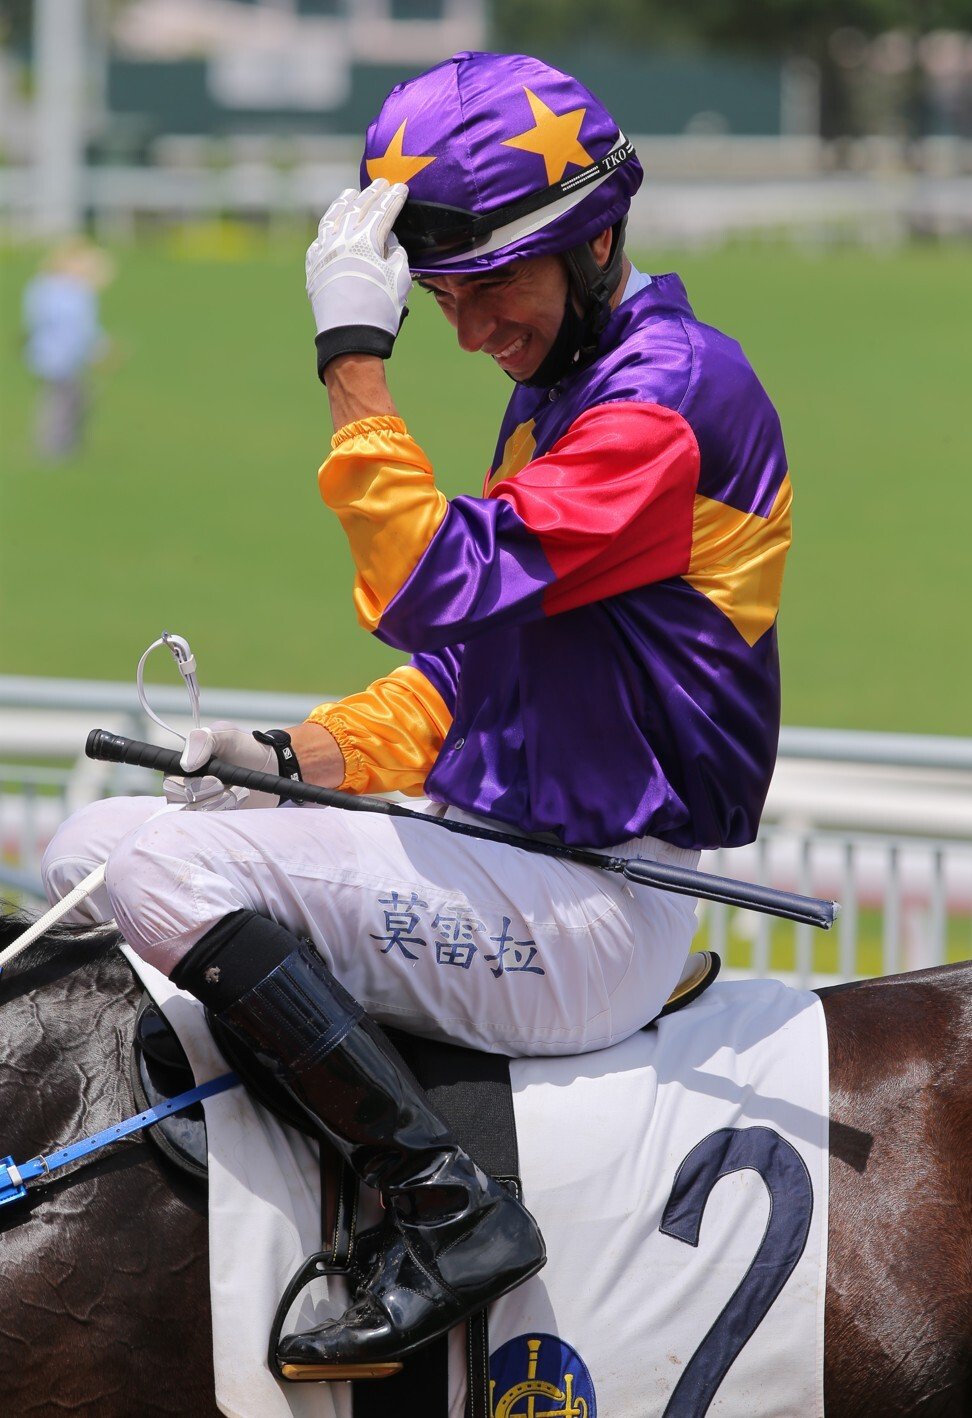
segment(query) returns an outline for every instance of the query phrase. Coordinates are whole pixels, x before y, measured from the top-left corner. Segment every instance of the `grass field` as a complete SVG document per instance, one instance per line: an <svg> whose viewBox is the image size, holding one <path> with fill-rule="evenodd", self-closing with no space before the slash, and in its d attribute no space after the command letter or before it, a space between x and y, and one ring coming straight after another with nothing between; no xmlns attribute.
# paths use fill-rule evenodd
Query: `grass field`
<svg viewBox="0 0 972 1418"><path fill-rule="evenodd" d="M114 368L98 371L87 451L68 468L39 466L30 449L32 388L19 360L18 296L37 259L28 251L2 254L0 325L0 520L0 672L131 680L140 650L165 627L190 637L205 683L307 692L308 698L352 690L398 658L357 628L350 606L350 563L340 531L318 500L315 473L330 440L326 401L314 374L311 322L303 291L303 235L265 246L243 245L231 261L183 238L120 250L118 279L104 296L104 324L118 345ZM795 483L795 543L787 574L781 623L786 723L967 734L972 731L972 659L967 650L969 527L972 522L972 422L969 410L968 310L972 309L972 248L915 248L888 254L846 248L822 255L767 244L683 257L665 253L642 257L648 269L681 271L700 316L738 336L780 409ZM430 300L418 292L392 366L392 389L447 492L478 491L510 385L485 357L462 356Z"/></svg>

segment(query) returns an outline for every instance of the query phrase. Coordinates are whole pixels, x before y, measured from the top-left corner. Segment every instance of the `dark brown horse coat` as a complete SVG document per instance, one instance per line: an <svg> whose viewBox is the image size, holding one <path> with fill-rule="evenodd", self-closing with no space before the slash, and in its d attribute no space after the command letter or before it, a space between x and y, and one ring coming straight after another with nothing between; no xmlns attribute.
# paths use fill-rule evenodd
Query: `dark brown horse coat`
<svg viewBox="0 0 972 1418"><path fill-rule="evenodd" d="M828 1415L955 1415L972 1413L972 964L923 971L821 990L828 1027L831 1085L830 1211L825 1343L825 1390Z"/></svg>
<svg viewBox="0 0 972 1418"><path fill-rule="evenodd" d="M972 963L822 990L830 1043L831 1121L829 1257L826 1309L825 1388L828 1418L916 1414L964 1416L972 1407ZM94 1418L206 1418L217 1413L213 1398L205 1197L166 1168L144 1140L125 1143L0 1213L0 1390L4 1414L48 1418L55 1412ZM127 1068L138 989L118 952L75 943L36 947L0 976L0 1144L18 1160L107 1126L135 1111ZM0 945L21 927L0 922Z"/></svg>

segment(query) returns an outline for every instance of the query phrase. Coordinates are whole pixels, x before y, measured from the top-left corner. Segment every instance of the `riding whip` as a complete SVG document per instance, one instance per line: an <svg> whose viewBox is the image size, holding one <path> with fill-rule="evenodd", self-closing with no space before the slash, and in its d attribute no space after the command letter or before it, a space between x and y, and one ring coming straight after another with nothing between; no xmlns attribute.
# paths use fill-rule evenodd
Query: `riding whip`
<svg viewBox="0 0 972 1418"><path fill-rule="evenodd" d="M629 881L674 893L740 907L827 929L833 925L839 908L837 903L645 859L623 859L593 850L530 838L417 812L384 798L350 794L241 767L214 757L197 772L218 778L223 784L274 794L281 798L353 811L408 818L461 835L497 842L540 855L550 856L621 874ZM85 752L90 758L145 767L176 775L184 774L177 752L94 728L87 737Z"/></svg>

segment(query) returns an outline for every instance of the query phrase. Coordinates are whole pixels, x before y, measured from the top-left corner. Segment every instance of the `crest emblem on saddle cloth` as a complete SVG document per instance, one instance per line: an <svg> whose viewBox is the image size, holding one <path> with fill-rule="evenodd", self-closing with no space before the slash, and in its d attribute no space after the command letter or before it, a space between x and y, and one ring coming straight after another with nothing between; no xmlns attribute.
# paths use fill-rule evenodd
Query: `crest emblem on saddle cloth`
<svg viewBox="0 0 972 1418"><path fill-rule="evenodd" d="M211 985L218 984L221 974L219 966L209 966L204 973L205 982Z"/></svg>
<svg viewBox="0 0 972 1418"><path fill-rule="evenodd" d="M597 1418L597 1404L591 1375L577 1351L557 1336L541 1333L522 1334L504 1343L490 1358L490 1408L493 1418L555 1418Z"/></svg>

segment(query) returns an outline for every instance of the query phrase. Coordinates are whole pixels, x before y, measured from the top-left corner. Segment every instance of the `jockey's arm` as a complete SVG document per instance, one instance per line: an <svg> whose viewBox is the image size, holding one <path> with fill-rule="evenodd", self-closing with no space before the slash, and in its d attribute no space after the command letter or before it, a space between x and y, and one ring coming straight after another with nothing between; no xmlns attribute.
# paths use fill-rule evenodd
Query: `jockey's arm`
<svg viewBox="0 0 972 1418"><path fill-rule="evenodd" d="M259 771L301 777L305 782L354 794L397 792L413 796L423 793L426 778L437 759L453 721L462 647L451 647L441 652L415 656L357 693L317 705L303 722L288 728L289 744L227 724L191 730L181 767L190 775L199 772L213 756ZM226 801L212 802L218 779L198 778L193 781L192 803L209 802L207 810L236 804ZM280 799L275 794L252 792L239 803L250 808L276 806ZM186 803L186 790L183 778L166 779L166 797L173 802Z"/></svg>
<svg viewBox="0 0 972 1418"><path fill-rule="evenodd" d="M397 416L398 412L388 387L383 358L362 354L347 354L331 360L327 365L325 382L334 432L357 420L380 415ZM346 779L346 761L337 740L323 724L310 720L288 729L305 781L332 788L340 787Z"/></svg>
<svg viewBox="0 0 972 1418"><path fill-rule="evenodd" d="M399 416L387 384L384 361L376 356L357 354L348 354L333 359L327 365L325 379L333 426L335 432L359 420L374 416Z"/></svg>
<svg viewBox="0 0 972 1418"><path fill-rule="evenodd" d="M439 753L451 721L457 678L457 648L451 647L440 655L421 656L422 665L403 666L361 692L336 703L321 704L306 720L287 729L305 782L353 793L397 792L421 794L425 778ZM383 358L356 353L338 356L327 363L325 380L335 434L362 419L389 417L400 421L386 381ZM219 750L235 761L239 756L222 744ZM205 758L214 751L208 743Z"/></svg>
<svg viewBox="0 0 972 1418"><path fill-rule="evenodd" d="M334 432L358 420L383 415L395 417L398 413L387 384L384 361L375 355L347 354L328 362L325 380ZM312 718L288 730L305 781L329 788L350 788L349 778L356 776L349 768L351 753L347 736L343 732L344 751L333 733L319 720ZM370 782L357 790L382 790L383 782ZM384 777L374 767L368 777ZM425 766L431 766L434 751ZM383 765L387 773L390 765Z"/></svg>

